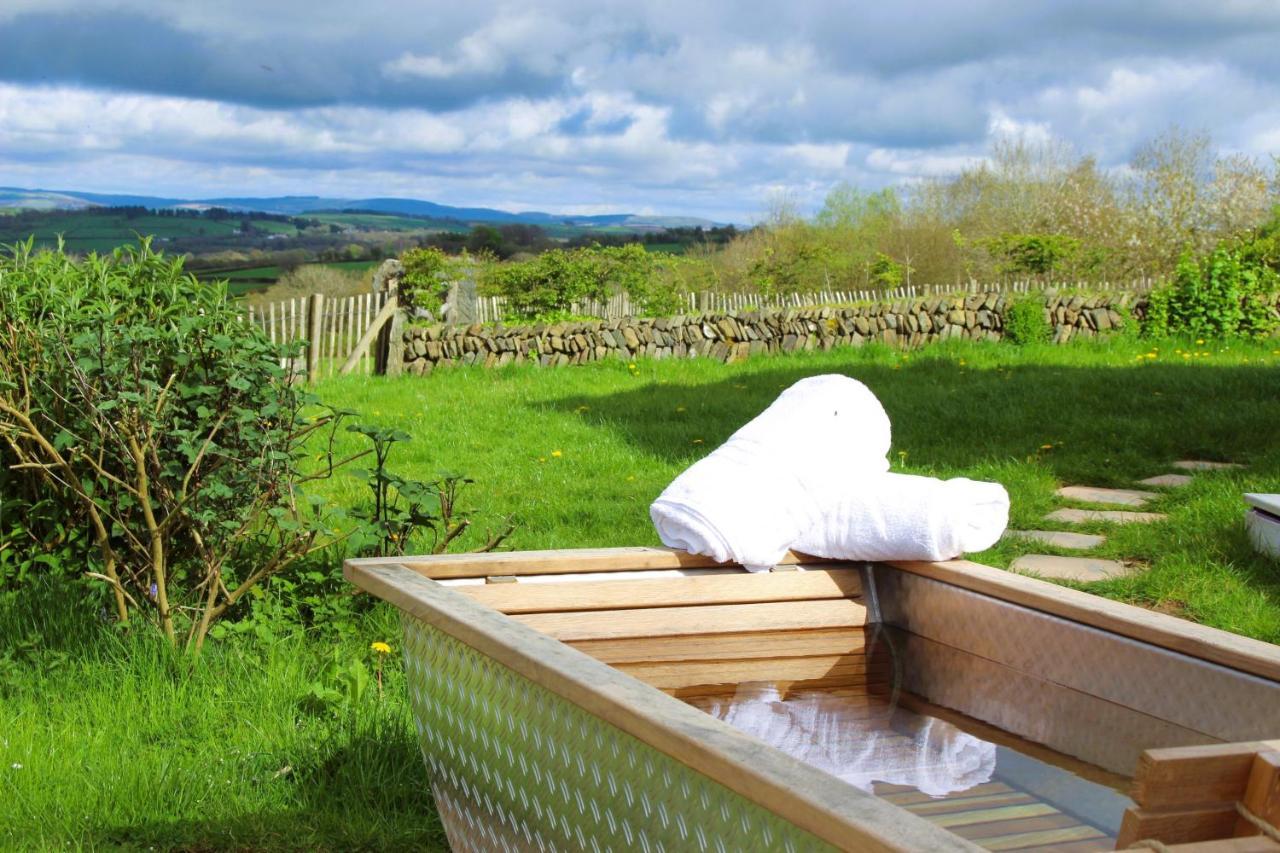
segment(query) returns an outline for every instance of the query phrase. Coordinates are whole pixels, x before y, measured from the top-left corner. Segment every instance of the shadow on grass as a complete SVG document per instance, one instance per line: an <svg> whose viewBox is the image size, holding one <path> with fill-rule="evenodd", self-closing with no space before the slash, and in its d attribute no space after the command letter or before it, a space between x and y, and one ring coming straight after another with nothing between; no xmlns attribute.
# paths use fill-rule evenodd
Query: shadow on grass
<svg viewBox="0 0 1280 853"><path fill-rule="evenodd" d="M781 390L802 378L824 372L843 372L866 383L882 401L892 421L894 461L916 471L961 472L982 463L1038 459L1060 479L1103 485L1130 485L1134 479L1168 471L1173 460L1189 458L1251 462L1251 473L1276 474L1274 430L1280 421L1280 374L1273 367L1155 365L1113 367L1024 365L969 368L948 357L911 360L900 367L851 361L846 367L771 364L763 370L746 363L741 374L706 383L657 383L602 397L579 395L555 400L551 405L568 413L589 407L584 420L617 433L641 451L666 461L686 463L707 453L771 403Z"/></svg>
<svg viewBox="0 0 1280 853"><path fill-rule="evenodd" d="M449 850L435 809L418 745L410 736L357 735L312 766L296 767L286 781L294 787L294 806L282 811L244 814L211 820L159 820L104 828L86 845L113 848L182 851L316 851ZM275 778L268 784L285 784Z"/></svg>

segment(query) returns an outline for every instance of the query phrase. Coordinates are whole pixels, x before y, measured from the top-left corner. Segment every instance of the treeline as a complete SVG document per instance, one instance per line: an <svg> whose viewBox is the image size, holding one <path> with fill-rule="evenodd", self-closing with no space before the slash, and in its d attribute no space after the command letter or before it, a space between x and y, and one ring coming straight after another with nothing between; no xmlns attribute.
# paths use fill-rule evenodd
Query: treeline
<svg viewBox="0 0 1280 853"><path fill-rule="evenodd" d="M816 217L803 218L786 204L778 204L762 226L738 236L723 251L704 252L709 282L721 289L786 293L810 290L891 287L914 283L944 284L1011 279L1044 279L1097 282L1171 276L1183 255L1202 256L1225 240L1249 235L1268 221L1280 198L1275 162L1217 153L1207 135L1171 131L1147 143L1123 170L1103 170L1091 156L1077 154L1061 142L998 141L987 158L947 178L873 192L842 184L831 192Z"/></svg>

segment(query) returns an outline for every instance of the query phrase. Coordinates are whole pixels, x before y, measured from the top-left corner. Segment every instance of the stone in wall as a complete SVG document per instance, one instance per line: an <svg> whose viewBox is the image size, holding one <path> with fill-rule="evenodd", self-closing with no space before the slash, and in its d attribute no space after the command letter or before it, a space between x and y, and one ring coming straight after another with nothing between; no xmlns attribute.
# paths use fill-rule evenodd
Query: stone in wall
<svg viewBox="0 0 1280 853"><path fill-rule="evenodd" d="M898 348L916 348L938 340L1000 340L1003 334L1003 312L1011 301L1003 294L991 292L839 307L795 308L687 315L650 319L634 318L520 326L434 323L407 328L403 331L405 370L422 375L442 366L479 364L490 367L532 361L547 367L581 364L605 359L710 357L728 363L759 355L863 345L871 341ZM1140 319L1146 307L1145 297L1128 294L1061 295L1046 293L1045 314L1056 342L1108 334L1123 326L1126 313Z"/></svg>

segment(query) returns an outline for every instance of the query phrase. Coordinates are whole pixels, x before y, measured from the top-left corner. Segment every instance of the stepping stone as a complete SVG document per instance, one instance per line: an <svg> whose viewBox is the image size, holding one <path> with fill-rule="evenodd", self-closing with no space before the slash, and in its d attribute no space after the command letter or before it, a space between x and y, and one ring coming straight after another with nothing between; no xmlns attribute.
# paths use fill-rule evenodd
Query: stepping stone
<svg viewBox="0 0 1280 853"><path fill-rule="evenodd" d="M1023 530L1008 530L1005 534L1005 538L1015 538L1035 541L1061 548L1085 550L1101 546L1106 540L1105 536L1063 531Z"/></svg>
<svg viewBox="0 0 1280 853"><path fill-rule="evenodd" d="M1012 562L1010 568L1014 570L1034 573L1043 577L1086 582L1110 579L1127 575L1132 571L1130 567L1118 561L1084 557L1068 557L1032 554L1019 557Z"/></svg>
<svg viewBox="0 0 1280 853"><path fill-rule="evenodd" d="M1183 474L1169 473L1150 477L1137 482L1141 485L1163 488L1175 488L1184 486L1192 482L1192 476Z"/></svg>
<svg viewBox="0 0 1280 853"><path fill-rule="evenodd" d="M1067 486L1058 489L1056 493L1061 497L1083 502L1120 505L1127 506L1143 506L1150 500L1160 495L1147 491L1102 488L1083 486Z"/></svg>
<svg viewBox="0 0 1280 853"><path fill-rule="evenodd" d="M1079 523L1097 521L1119 523L1148 523L1164 520L1166 515L1158 513L1122 511L1069 509L1065 508L1053 511L1044 517L1048 520L1071 523Z"/></svg>
<svg viewBox="0 0 1280 853"><path fill-rule="evenodd" d="M1181 460L1173 463L1173 466L1184 470L1197 471L1205 471L1242 468L1244 466L1238 463L1205 461L1195 460Z"/></svg>

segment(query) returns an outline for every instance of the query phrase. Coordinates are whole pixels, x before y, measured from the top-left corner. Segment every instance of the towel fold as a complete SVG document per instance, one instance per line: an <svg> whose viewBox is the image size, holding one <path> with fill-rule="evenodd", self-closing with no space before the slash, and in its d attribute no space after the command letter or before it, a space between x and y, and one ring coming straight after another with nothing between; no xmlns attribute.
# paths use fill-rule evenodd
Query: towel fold
<svg viewBox="0 0 1280 853"><path fill-rule="evenodd" d="M769 408L732 435L726 443L679 475L651 506L651 516L663 544L757 571L774 565L791 549L825 558L860 560L943 560L988 548L999 539L1008 521L1009 498L1002 485L959 478L950 480L888 473L890 427L887 415L874 394L861 383L839 374L802 379L783 392Z"/></svg>
<svg viewBox="0 0 1280 853"><path fill-rule="evenodd" d="M843 375L824 375L800 380L781 394L770 407L731 436L726 443L679 475L651 506L651 517L664 545L761 570L777 563L805 532L816 527L823 512L822 498L867 476L885 472L890 441L890 422L879 401L864 384Z"/></svg>
<svg viewBox="0 0 1280 853"><path fill-rule="evenodd" d="M865 476L840 488L809 496L823 507L815 523L791 544L795 550L824 558L873 561L894 560L938 561L989 548L1001 537L1007 524L1010 501L1006 490L999 484L960 478L948 480L892 473Z"/></svg>

